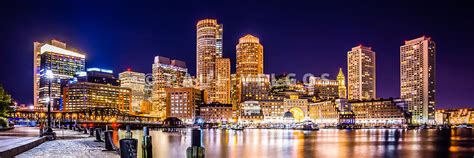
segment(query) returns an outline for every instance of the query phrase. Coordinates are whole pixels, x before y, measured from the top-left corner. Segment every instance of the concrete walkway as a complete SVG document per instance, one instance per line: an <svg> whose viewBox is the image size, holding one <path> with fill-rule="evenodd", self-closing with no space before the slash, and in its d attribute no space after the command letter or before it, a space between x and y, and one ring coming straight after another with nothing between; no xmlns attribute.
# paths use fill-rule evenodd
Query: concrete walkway
<svg viewBox="0 0 474 158"><path fill-rule="evenodd" d="M39 137L39 127L23 127L19 126L14 129L0 132L0 158L6 158L15 156L18 157L118 157L118 155L113 152L102 152L102 149L105 149L105 144L102 142L94 142L95 138L89 137L89 134L84 134L81 132L63 129L52 129L56 132L57 140L53 141L45 141L45 137Z"/></svg>
<svg viewBox="0 0 474 158"><path fill-rule="evenodd" d="M48 141L36 147L21 154L15 157L22 158L40 157L57 158L75 158L89 157L112 158L116 158L121 156L112 151L101 151L105 149L105 144L102 142L94 142L95 138L90 137L90 138L71 139L67 139L52 141Z"/></svg>
<svg viewBox="0 0 474 158"><path fill-rule="evenodd" d="M0 132L0 158L5 158L12 157L18 154L37 146L45 141L45 139L38 136L39 134L39 129L32 127L15 127L14 129L3 131Z"/></svg>

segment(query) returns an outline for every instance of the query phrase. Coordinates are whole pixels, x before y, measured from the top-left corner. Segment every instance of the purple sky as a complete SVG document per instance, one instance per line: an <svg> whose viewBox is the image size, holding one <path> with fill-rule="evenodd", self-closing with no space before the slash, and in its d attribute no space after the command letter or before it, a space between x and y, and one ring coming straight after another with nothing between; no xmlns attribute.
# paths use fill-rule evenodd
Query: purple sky
<svg viewBox="0 0 474 158"><path fill-rule="evenodd" d="M346 71L346 53L354 46L361 44L372 47L377 57L377 97L399 97L399 48L404 41L425 35L431 37L437 44L437 105L442 108L451 107L473 107L474 69L473 63L474 9L455 2L437 3L414 2L406 3L398 1L391 3L383 2L363 3L303 1L274 1L265 2L245 1L197 1L126 3L111 1L94 2L80 1L67 2L23 1L0 2L0 35L1 39L0 46L1 71L0 82L20 103L32 104L33 64L33 41L44 41L54 38L66 42L69 46L87 53L86 66L112 69L117 73L128 68L149 74L154 56L158 55L185 61L191 74L195 75L195 23L201 18L217 18L224 26L224 57L231 57L232 69L235 69L235 47L240 37L246 34L252 34L259 37L264 49L265 72L278 74L285 73L297 73L299 80L305 72L314 74L331 73L330 78L335 78L340 66Z"/></svg>

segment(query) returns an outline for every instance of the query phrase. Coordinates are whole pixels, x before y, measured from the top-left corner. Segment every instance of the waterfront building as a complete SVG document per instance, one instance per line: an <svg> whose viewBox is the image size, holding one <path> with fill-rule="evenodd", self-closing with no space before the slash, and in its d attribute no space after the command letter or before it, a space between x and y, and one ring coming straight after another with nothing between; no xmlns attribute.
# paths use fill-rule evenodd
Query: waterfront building
<svg viewBox="0 0 474 158"><path fill-rule="evenodd" d="M413 121L417 124L433 124L435 117L435 96L436 74L435 72L436 68L435 63L436 57L436 43L429 38L425 36L404 42L406 44L400 47L400 66L401 98L407 102L409 111L413 114Z"/></svg>
<svg viewBox="0 0 474 158"><path fill-rule="evenodd" d="M346 98L347 96L346 91L345 78L344 74L342 70L342 68L340 68L339 71L338 76L337 74L338 88L339 98Z"/></svg>
<svg viewBox="0 0 474 158"><path fill-rule="evenodd" d="M342 126L353 125L355 122L355 117L350 106L350 104L348 104L347 99L330 99L332 100L327 100L315 102L313 103L309 103L309 116L311 120L320 125L327 126L336 126L340 125Z"/></svg>
<svg viewBox="0 0 474 158"><path fill-rule="evenodd" d="M197 29L196 58L196 73L199 85L201 90L205 90L208 94L208 101L211 102L217 101L215 100L216 80L216 59L222 57L222 50L223 29L222 24L219 24L216 19L205 19L197 22L196 29Z"/></svg>
<svg viewBox="0 0 474 158"><path fill-rule="evenodd" d="M347 55L348 75L348 100L357 100L372 99L376 98L376 59L375 52L369 47L367 47L360 45L359 46L353 47L351 51L348 51Z"/></svg>
<svg viewBox="0 0 474 158"><path fill-rule="evenodd" d="M293 117L296 122L300 122L308 119L309 118L308 107L308 99L302 99L297 95L293 95L289 97L291 98L284 98L283 101L284 111L287 112L291 112Z"/></svg>
<svg viewBox="0 0 474 158"><path fill-rule="evenodd" d="M119 78L121 87L131 88L132 98L132 111L137 112L141 112L141 105L143 100L145 100L145 85L146 87L145 79L145 75L144 73L134 72L129 69L129 70L119 73Z"/></svg>
<svg viewBox="0 0 474 158"><path fill-rule="evenodd" d="M260 107L261 107L264 119L263 121L266 123L279 123L283 122L283 116L286 111L285 112L285 108L283 100L261 100L263 101L259 101Z"/></svg>
<svg viewBox="0 0 474 158"><path fill-rule="evenodd" d="M232 104L210 103L212 104L204 104L200 106L199 111L199 116L207 123L220 123L229 122L232 120L233 114L232 108Z"/></svg>
<svg viewBox="0 0 474 158"><path fill-rule="evenodd" d="M216 90L215 101L224 104L230 104L231 102L231 82L230 75L231 71L230 66L230 59L228 58L218 58L216 61L217 80L216 85Z"/></svg>
<svg viewBox="0 0 474 158"><path fill-rule="evenodd" d="M33 64L34 68L33 72L34 78L34 84L33 88L34 96L34 106L35 110L47 110L48 101L50 101L52 110L59 110L62 103L61 98L62 92L62 88L69 80L73 79L76 73L85 71L85 55L77 51L66 46L66 43L56 40L52 40L47 42L34 42L34 60ZM49 95L50 80L51 82L51 99ZM47 74L47 72L52 72L51 74Z"/></svg>
<svg viewBox="0 0 474 158"><path fill-rule="evenodd" d="M458 108L454 109L444 109L436 110L435 114L436 118L436 124L441 125L447 124L448 125L464 125L468 124L473 125L474 123L474 108Z"/></svg>
<svg viewBox="0 0 474 158"><path fill-rule="evenodd" d="M162 118L166 118L166 93L165 88L173 88L182 87L183 79L187 75L187 70L185 62L177 60L172 60L166 57L156 56L154 59L154 63L152 66L153 85L152 98L152 114L158 116Z"/></svg>
<svg viewBox="0 0 474 158"><path fill-rule="evenodd" d="M255 75L262 74L264 73L263 66L263 47L260 43L258 38L254 36L250 35L244 35L246 36L240 38L238 43L236 47L236 61L237 59L236 66L236 73L238 76L247 75Z"/></svg>
<svg viewBox="0 0 474 158"><path fill-rule="evenodd" d="M403 110L403 104L407 104L403 100L388 98L390 99L385 99L359 100L350 100L349 103L355 116L355 124L363 126L368 126L372 127L377 126L389 126L407 124L411 124L410 118L410 114Z"/></svg>
<svg viewBox="0 0 474 158"><path fill-rule="evenodd" d="M318 77L311 76L310 78L309 76L309 86L313 88L308 90L312 90L313 91L308 94L312 94L316 96L317 96L317 98L325 100L328 99L334 99L339 98L339 81L337 80L321 79Z"/></svg>
<svg viewBox="0 0 474 158"><path fill-rule="evenodd" d="M261 106L260 107L259 101L245 101L241 103L240 108L239 122L244 123L258 123L262 122L264 118Z"/></svg>
<svg viewBox="0 0 474 158"><path fill-rule="evenodd" d="M80 81L68 84L64 89L63 94L64 106L64 110L69 111L94 110L102 109L117 110L120 112L128 113L131 112L131 103L132 97L131 89L101 82L96 82Z"/></svg>
<svg viewBox="0 0 474 158"><path fill-rule="evenodd" d="M180 118L183 122L192 123L197 115L199 108L199 106L205 103L205 94L202 90L191 88L166 88L166 113L165 118L172 117Z"/></svg>

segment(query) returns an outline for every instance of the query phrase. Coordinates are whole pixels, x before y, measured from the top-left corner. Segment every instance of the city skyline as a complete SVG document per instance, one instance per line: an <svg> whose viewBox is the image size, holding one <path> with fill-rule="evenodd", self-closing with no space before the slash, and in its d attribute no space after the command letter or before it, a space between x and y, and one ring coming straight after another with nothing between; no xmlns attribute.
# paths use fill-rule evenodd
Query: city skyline
<svg viewBox="0 0 474 158"><path fill-rule="evenodd" d="M347 75L346 54L347 50L359 44L363 44L373 48L377 53L377 97L387 98L392 97L400 97L399 47L403 45L403 40L409 40L417 38L425 34L438 42L437 59L438 66L437 81L437 107L443 108L472 106L469 94L463 94L472 92L473 83L469 83L457 93L459 100L449 93L458 85L453 85L454 75L446 69L452 69L450 61L446 54L452 54L450 50L457 49L449 45L450 38L445 38L434 31L423 31L423 29L411 29L400 39L396 38L378 41L382 38L364 37L360 39L354 38L349 42L329 41L333 48L325 48L320 51L316 51L325 44L312 43L313 39L299 34L307 39L302 42L302 48L296 43L282 47L276 39L285 38L283 35L279 36L263 31L265 25L258 23L253 26L245 26L241 29L235 26L236 22L225 16L214 18L227 27L224 34L223 57L231 59L231 72L235 72L235 55L236 51L234 47L239 41L234 38L243 36L247 34L255 34L265 46L265 73L297 73L299 81L304 73L312 73L316 75L324 73L331 73L330 79L335 79L340 66L342 68ZM98 40L107 38L96 35L99 39L89 41L87 35L81 35L67 31L48 31L41 33L37 29L33 35L29 35L21 41L34 39L29 44L15 45L13 53L30 57L32 51L18 52L15 48L26 47L30 49L33 41L46 41L46 38L55 38L84 53L87 57L86 68L93 67L103 67L112 69L116 72L122 72L129 68L135 71L145 73L151 73L151 67L153 56L162 56L185 61L189 67L189 73L195 76L195 41L181 42L187 46L184 53L183 48L166 48L166 44L182 43L176 40L164 41L165 44L151 44L146 40L140 40L130 46L116 46L125 49L119 50L116 57L114 52L104 53L109 56L115 56L106 62L102 52L109 50L113 50L110 44L97 47L102 42ZM23 61L28 66L18 68L26 74L1 75L0 81L13 95L20 103L32 103L31 90L32 80L30 73L26 73L31 70L29 59ZM195 34L193 27L198 20L212 17L195 17L190 20L186 19L183 23L192 23L188 26L179 26L186 29L185 38L192 38ZM143 51L137 47L148 47L155 50L142 53L137 56L135 51ZM469 71L469 64L458 68L465 71ZM24 86L12 84L13 81L20 81ZM473 77L472 72L468 72L466 78ZM11 66L2 64L2 70ZM321 41L316 36L313 41ZM133 40L125 40L124 43L130 42ZM147 43L140 46L141 41ZM292 53L284 53L286 49ZM164 37L177 38L168 35ZM333 53L323 53L328 50ZM466 79L460 77L461 82ZM281 48L284 50L274 50ZM449 78L444 78L450 74Z"/></svg>

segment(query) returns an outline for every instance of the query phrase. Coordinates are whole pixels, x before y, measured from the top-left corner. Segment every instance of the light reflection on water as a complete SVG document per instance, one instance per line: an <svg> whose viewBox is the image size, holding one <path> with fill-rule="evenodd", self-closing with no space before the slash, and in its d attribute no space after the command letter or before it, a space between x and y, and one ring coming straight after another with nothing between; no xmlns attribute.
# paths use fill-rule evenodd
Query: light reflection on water
<svg viewBox="0 0 474 158"><path fill-rule="evenodd" d="M285 130L277 129L248 129L241 131L224 130L214 129L204 129L202 142L206 150L206 157L214 158L227 157L231 158L266 157L276 158L301 157L460 157L474 157L474 141L473 130L465 129L461 129L448 131L424 130L369 129L349 130L327 129L322 129L318 131ZM152 136L153 156L161 158L178 158L185 157L186 148L190 146L191 137L191 129L176 129L171 132L166 132L160 129L150 131L150 135ZM139 139L139 143L138 153L141 154L141 141L143 134L141 130L133 130L133 138ZM124 138L124 130L114 131L114 140L117 144L118 138Z"/></svg>

